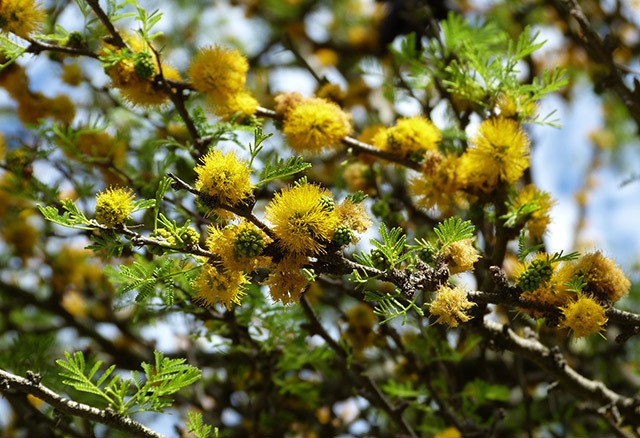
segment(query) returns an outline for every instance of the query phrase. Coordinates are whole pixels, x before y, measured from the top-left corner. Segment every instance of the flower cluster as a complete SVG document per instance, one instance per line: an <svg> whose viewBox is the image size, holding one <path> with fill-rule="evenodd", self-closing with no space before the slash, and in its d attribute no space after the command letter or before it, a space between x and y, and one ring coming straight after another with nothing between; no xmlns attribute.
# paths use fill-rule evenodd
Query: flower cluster
<svg viewBox="0 0 640 438"><path fill-rule="evenodd" d="M342 139L352 133L351 116L343 111L336 103L322 98L304 98L298 93L286 93L276 97L278 105L277 109L283 116L283 131L291 147L298 152L308 152L317 154L326 149L335 148L339 146Z"/></svg>
<svg viewBox="0 0 640 438"><path fill-rule="evenodd" d="M204 199L199 196L199 201L212 208L213 212L221 217L229 217L229 213L222 209L221 205L232 207L238 205L251 194L252 188L250 181L250 170L246 161L239 160L233 151L226 153L217 150L213 150L200 158L200 163L193 168L198 176L194 187L211 199Z"/></svg>
<svg viewBox="0 0 640 438"><path fill-rule="evenodd" d="M100 193L96 197L97 201L96 205L95 214L96 220L100 223L108 227L113 227L124 223L133 210L134 206L133 201L134 197L131 189L117 188L110 188Z"/></svg>
<svg viewBox="0 0 640 438"><path fill-rule="evenodd" d="M105 67L105 73L111 78L113 86L119 89L124 100L134 106L148 107L155 106L162 106L168 101L170 96L167 90L155 81L155 76L161 73L165 79L174 80L181 80L178 70L167 64L160 65L147 43L137 37L127 36L125 41L134 53L127 48L119 48L106 43L100 55L105 59L114 59L111 65Z"/></svg>
<svg viewBox="0 0 640 438"><path fill-rule="evenodd" d="M578 261L565 262L560 267L558 262L551 262L547 254L539 253L530 261L521 265L516 272L516 283L523 290L522 297L541 305L541 309L532 311L534 318L544 317L548 308L560 309L563 316L561 326L571 328L577 337L599 332L606 323L605 306L620 299L628 293L630 282L620 268L611 259L604 257L600 251L583 255Z"/></svg>
<svg viewBox="0 0 640 438"><path fill-rule="evenodd" d="M428 151L422 164L422 174L412 180L410 187L412 195L417 196L419 205L429 209L436 206L443 212L451 211L453 207L464 207L475 200L492 192L500 183L513 184L518 181L529 166L529 149L530 141L518 122L504 117L488 118L481 123L475 136L471 138L469 148L461 154L450 152L443 154L433 149ZM535 198L539 203L539 210L530 216L528 227L536 236L544 232L548 223L548 213L553 203L547 194L542 193L532 187L524 189L522 194L514 202L519 205Z"/></svg>
<svg viewBox="0 0 640 438"><path fill-rule="evenodd" d="M476 262L480 259L480 255L473 245L473 239L468 238L450 244L446 246L441 250L440 254L449 268L450 274L455 274L469 271L473 271L475 262Z"/></svg>
<svg viewBox="0 0 640 438"><path fill-rule="evenodd" d="M266 210L265 216L273 225L281 247L288 252L310 255L324 253L326 245L332 240L334 231L339 222L335 210L326 209L322 201L323 196L332 197L326 189L314 184L300 184L284 189L276 194Z"/></svg>
<svg viewBox="0 0 640 438"><path fill-rule="evenodd" d="M27 0L3 0L0 4L0 30L3 32L9 32L26 39L30 37L33 33L38 32L44 23L46 16L46 12L43 6L39 1Z"/></svg>
<svg viewBox="0 0 640 438"><path fill-rule="evenodd" d="M437 291L434 299L431 303L429 309L432 316L437 317L436 323L442 324L446 324L451 327L457 327L460 322L466 322L473 318L465 314L467 310L476 305L476 304L470 301L465 290L458 286L454 288L445 285L441 285Z"/></svg>
<svg viewBox="0 0 640 438"><path fill-rule="evenodd" d="M440 130L429 120L420 116L415 116L410 118L404 118L397 121L396 126L384 129L378 132L373 139L373 144L380 149L394 153L402 157L410 157L418 159L422 157L428 151L436 150L441 140L442 136Z"/></svg>
<svg viewBox="0 0 640 438"><path fill-rule="evenodd" d="M253 115L258 107L258 101L245 89L246 77L249 66L247 59L236 50L216 45L202 48L194 58L187 73L191 80L195 89L206 96L207 100L214 108L215 113L225 119L229 119L239 113L245 117Z"/></svg>
<svg viewBox="0 0 640 438"><path fill-rule="evenodd" d="M231 309L233 304L239 305L243 296L247 294L243 288L250 283L249 277L241 271L233 270L229 270L218 264L212 263L205 263L202 268L200 273L193 282L192 286L196 291L197 295L195 300L206 306L214 305L217 301L224 305L227 309Z"/></svg>

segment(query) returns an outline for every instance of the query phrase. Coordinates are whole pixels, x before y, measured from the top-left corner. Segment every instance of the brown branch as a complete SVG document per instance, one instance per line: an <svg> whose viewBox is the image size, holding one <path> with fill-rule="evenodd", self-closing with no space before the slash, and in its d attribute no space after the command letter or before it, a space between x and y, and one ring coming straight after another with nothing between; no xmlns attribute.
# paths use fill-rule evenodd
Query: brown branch
<svg viewBox="0 0 640 438"><path fill-rule="evenodd" d="M128 47L126 43L111 21L108 16L104 11L99 4L99 0L86 0L86 1L103 24L111 35L111 40L109 43L121 48Z"/></svg>
<svg viewBox="0 0 640 438"><path fill-rule="evenodd" d="M85 56L96 59L99 59L99 55L91 50L83 48L78 48L54 45L41 42L35 40L29 39L30 45L26 48L25 53L31 53L36 55L42 52L46 51L57 52L65 54L72 56Z"/></svg>
<svg viewBox="0 0 640 438"><path fill-rule="evenodd" d="M12 390L32 395L46 402L60 412L103 424L107 426L121 431L135 437L146 438L166 438L165 436L153 431L145 426L137 422L126 416L119 414L111 409L101 410L92 406L70 400L63 397L40 383L34 374L31 380L21 377L0 369L0 392L5 393Z"/></svg>
<svg viewBox="0 0 640 438"><path fill-rule="evenodd" d="M309 320L309 331L322 337L331 349L336 352L345 366L344 370L347 372L355 372L362 385L367 390L364 394L368 399L372 403L385 411L398 427L408 436L414 438L419 437L402 416L401 410L393 406L385 396L375 382L369 377L364 368L360 363L354 360L349 361L349 356L342 346L332 338L324 328L315 312L311 306L305 294L303 294L300 300L303 309Z"/></svg>
<svg viewBox="0 0 640 438"><path fill-rule="evenodd" d="M567 364L560 352L549 348L534 339L528 338L526 339L518 335L506 325L502 325L485 317L482 328L485 334L491 341L489 347L498 350L508 350L523 357L530 359L554 378L565 388L578 397L596 402L607 409L619 411L627 422L636 427L640 426L640 404L638 400L617 393L609 388L602 382L588 379Z"/></svg>

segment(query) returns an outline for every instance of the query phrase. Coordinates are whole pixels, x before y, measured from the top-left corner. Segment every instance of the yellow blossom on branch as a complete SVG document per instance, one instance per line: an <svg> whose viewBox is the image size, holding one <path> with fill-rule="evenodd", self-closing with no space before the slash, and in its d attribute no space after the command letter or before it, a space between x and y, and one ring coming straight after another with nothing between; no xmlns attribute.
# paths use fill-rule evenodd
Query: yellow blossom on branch
<svg viewBox="0 0 640 438"><path fill-rule="evenodd" d="M443 257L449 268L451 275L468 271L473 271L475 262L479 260L480 256L475 248L474 248L472 239L468 238L449 244L442 250L440 255Z"/></svg>
<svg viewBox="0 0 640 438"><path fill-rule="evenodd" d="M422 156L427 150L435 150L440 142L442 137L440 130L427 118L420 116L415 116L410 118L404 118L397 121L396 126L382 130L375 135L373 139L373 143L377 148L398 154L403 157L407 157L415 155Z"/></svg>
<svg viewBox="0 0 640 438"><path fill-rule="evenodd" d="M604 256L599 250L593 253L586 254L573 265L573 274L583 276L583 280L586 284L585 289L589 292L593 293L602 297L606 296L614 302L627 295L631 286L631 283L622 270L613 260Z"/></svg>
<svg viewBox="0 0 640 438"><path fill-rule="evenodd" d="M451 327L457 327L460 322L466 322L473 318L465 314L467 310L476 305L474 302L469 301L466 291L457 285L454 289L445 285L441 285L437 291L434 299L430 305L430 312L432 316L437 317L436 323L449 325Z"/></svg>
<svg viewBox="0 0 640 438"><path fill-rule="evenodd" d="M302 184L287 188L276 194L266 209L265 217L273 224L275 233L282 247L290 252L301 254L313 254L324 253L324 246L332 240L334 230L338 222L338 218L333 208L329 209L323 202L324 198L332 199L330 193L325 189L313 184Z"/></svg>
<svg viewBox="0 0 640 438"><path fill-rule="evenodd" d="M306 257L301 257L295 254L291 254L286 256L278 263L271 267L271 272L264 284L269 287L270 295L275 301L279 301L286 305L297 302L307 287L309 283L308 279L301 270L303 265L307 260Z"/></svg>
<svg viewBox="0 0 640 438"><path fill-rule="evenodd" d="M260 255L265 245L266 237L249 222L243 220L238 224L229 225L224 227L214 226L209 226L209 234L206 240L206 245L209 251L221 255L221 262L225 268L232 270L251 272L261 266L267 266L269 258Z"/></svg>
<svg viewBox="0 0 640 438"><path fill-rule="evenodd" d="M220 204L230 206L235 206L251 194L250 170L246 161L239 160L233 151L227 153L223 153L217 150L213 150L200 158L200 164L196 165L194 169L198 176L195 184L195 188L200 191L211 197L215 204ZM224 217L227 217L220 209L213 206L216 213Z"/></svg>
<svg viewBox="0 0 640 438"><path fill-rule="evenodd" d="M465 184L460 168L460 157L454 154L444 156L437 151L433 151L428 154L425 161L425 169L419 177L413 179L410 184L410 193L414 196L418 196L418 205L427 209L437 206L442 211L449 211L454 206L461 206L465 204L466 198L462 190Z"/></svg>
<svg viewBox="0 0 640 438"><path fill-rule="evenodd" d="M465 154L467 158L464 164L466 175L471 185L480 187L491 191L499 181L511 184L518 180L529 166L530 141L518 122L511 119L499 117L488 119L481 123L476 134L470 141L471 145Z"/></svg>
<svg viewBox="0 0 640 438"><path fill-rule="evenodd" d="M46 12L41 2L30 0L4 0L0 2L0 29L4 32L9 32L23 38L28 38L34 33L40 30L46 18Z"/></svg>
<svg viewBox="0 0 640 438"><path fill-rule="evenodd" d="M124 223L133 210L134 206L133 201L134 197L131 189L126 190L123 188L110 188L103 192L97 194L97 201L95 213L96 220L100 223L108 227L112 227Z"/></svg>
<svg viewBox="0 0 640 438"><path fill-rule="evenodd" d="M194 88L199 92L205 94L210 103L217 106L227 101L229 97L242 91L246 82L246 76L249 66L247 59L237 50L216 45L206 47L200 50L193 60L187 74L191 78Z"/></svg>
<svg viewBox="0 0 640 438"><path fill-rule="evenodd" d="M535 201L538 207L538 209L529 214L526 223L526 228L533 239L541 239L545 233L550 222L550 212L555 203L555 201L549 193L540 191L532 184L528 184L519 192L514 201L513 207L517 209L529 202Z"/></svg>
<svg viewBox="0 0 640 438"><path fill-rule="evenodd" d="M250 278L240 271L226 269L220 265L207 263L203 265L200 273L193 282L192 286L197 295L195 301L199 302L206 307L213 305L217 301L223 304L229 311L233 304L240 305L242 297L247 294L243 289L244 286L250 283Z"/></svg>
<svg viewBox="0 0 640 438"><path fill-rule="evenodd" d="M604 307L592 297L583 293L577 300L570 303L561 309L565 318L562 325L572 330L575 337L581 337L600 332L608 320L606 316Z"/></svg>
<svg viewBox="0 0 640 438"><path fill-rule="evenodd" d="M247 91L241 91L228 96L215 107L215 114L223 118L223 120L229 120L238 114L241 119L254 115L259 104L257 100Z"/></svg>
<svg viewBox="0 0 640 438"><path fill-rule="evenodd" d="M283 121L283 131L291 147L298 152L306 151L317 154L326 149L338 147L344 137L352 133L351 116L334 103L322 98L310 98L297 102L293 107L286 110L286 115Z"/></svg>

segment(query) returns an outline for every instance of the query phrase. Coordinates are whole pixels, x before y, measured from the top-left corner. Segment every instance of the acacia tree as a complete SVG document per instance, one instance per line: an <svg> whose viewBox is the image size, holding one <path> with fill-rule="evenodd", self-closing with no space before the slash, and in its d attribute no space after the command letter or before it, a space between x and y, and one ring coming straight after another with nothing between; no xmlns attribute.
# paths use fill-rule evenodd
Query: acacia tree
<svg viewBox="0 0 640 438"><path fill-rule="evenodd" d="M1 160L0 220L3 240L0 268L1 324L0 388L3 436L197 436L405 436L409 437L552 436L637 436L640 432L640 407L635 388L636 334L640 333L640 318L629 278L602 250L548 252L544 239L556 200L533 183L530 165L536 146L528 130L534 123L551 130L563 121L542 112L540 101L551 92L564 98L587 76L605 108L606 127L593 135L594 169L620 145L634 140L640 121L640 93L632 66L640 51L639 29L628 4L605 8L596 1L498 2L489 7L464 2L275 0L206 5L185 1L164 2L147 9L143 1L83 0L44 3L27 0L0 1L1 55L0 84L6 91ZM252 39L209 37L212 17L228 17L235 28L255 27ZM561 43L552 66L537 53L545 44L532 27L558 33ZM277 79L292 69L314 81L314 95L306 95Z"/></svg>

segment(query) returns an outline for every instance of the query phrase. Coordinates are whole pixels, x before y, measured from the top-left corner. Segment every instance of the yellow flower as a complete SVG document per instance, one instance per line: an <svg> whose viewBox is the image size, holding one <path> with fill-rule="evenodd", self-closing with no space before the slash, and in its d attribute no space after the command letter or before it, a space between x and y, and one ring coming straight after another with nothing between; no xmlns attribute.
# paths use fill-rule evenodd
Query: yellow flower
<svg viewBox="0 0 640 438"><path fill-rule="evenodd" d="M558 263L549 263L547 254L542 252L537 254L532 259L527 262L519 264L514 271L514 276L516 279L516 284L523 289L522 297L533 302L544 306L555 307L559 307L568 303L573 294L566 289L564 283L571 279L565 275L565 268L566 264L558 270ZM520 309L532 314L536 318L544 317L544 312L537 310Z"/></svg>
<svg viewBox="0 0 640 438"><path fill-rule="evenodd" d="M335 210L329 211L322 202L322 197L331 197L330 191L313 184L301 184L287 188L276 194L266 209L265 217L273 224L275 232L279 240L280 245L288 251L301 254L313 254L324 253L324 246L332 240L334 230L338 221Z"/></svg>
<svg viewBox="0 0 640 438"><path fill-rule="evenodd" d="M342 139L352 133L351 116L343 111L337 104L321 98L310 98L298 103L286 112L286 116L283 122L283 131L286 135L290 146L298 152L307 151L314 153L319 153L324 149L338 147Z"/></svg>
<svg viewBox="0 0 640 438"><path fill-rule="evenodd" d="M240 91L229 96L215 108L215 114L223 118L224 121L229 120L238 113L240 113L240 121L244 118L252 116L256 111L258 106L258 102L248 91Z"/></svg>
<svg viewBox="0 0 640 438"><path fill-rule="evenodd" d="M169 99L169 95L167 91L154 82L152 77L145 79L141 79L134 71L133 78L125 85L120 87L121 95L125 101L134 106L148 107L155 106L161 106L167 103ZM164 78L179 81L181 78L178 70L171 66L162 63L162 70ZM156 73L159 73L159 69L156 66Z"/></svg>
<svg viewBox="0 0 640 438"><path fill-rule="evenodd" d="M373 139L373 144L380 149L395 153L403 157L414 156L412 155L421 156L428 150L435 150L442 137L440 130L427 118L420 116L416 116L409 118L403 118L397 121L396 126L385 129L377 133Z"/></svg>
<svg viewBox="0 0 640 438"><path fill-rule="evenodd" d="M223 267L230 270L251 272L255 270L260 266L265 266L268 262L268 258L260 255L265 244L266 237L250 223L243 219L239 224L229 225L224 227L214 226L209 226L209 234L206 240L206 246L209 251L219 254L221 257ZM248 252L245 244L249 240L251 245Z"/></svg>
<svg viewBox="0 0 640 438"><path fill-rule="evenodd" d="M234 303L240 306L242 297L247 294L242 288L249 283L249 279L242 271L228 270L219 265L215 265L207 263L202 266L202 270L198 276L193 282L192 287L196 290L197 296L194 300L206 307L213 305L217 301L225 305L229 311Z"/></svg>
<svg viewBox="0 0 640 438"><path fill-rule="evenodd" d="M440 255L443 257L449 268L451 275L468 271L473 271L475 262L479 260L480 256L473 245L473 240L469 238L470 239L465 239L449 244L442 250Z"/></svg>
<svg viewBox="0 0 640 438"><path fill-rule="evenodd" d="M537 240L542 238L545 233L550 222L549 214L555 202L551 197L549 193L540 191L532 184L528 184L519 192L513 203L516 210L527 203L535 200L539 208L530 214L526 222L526 228L532 238Z"/></svg>
<svg viewBox="0 0 640 438"><path fill-rule="evenodd" d="M302 266L306 261L306 257L300 257L292 254L286 256L279 262L271 268L271 272L264 284L269 286L270 294L275 301L279 301L286 305L293 303L298 302L302 294L308 286L309 282L307 278L301 271Z"/></svg>
<svg viewBox="0 0 640 438"><path fill-rule="evenodd" d="M39 31L45 21L46 15L46 11L40 2L31 0L4 0L0 2L0 28L4 32L10 32L20 37L27 39L35 32Z"/></svg>
<svg viewBox="0 0 640 438"><path fill-rule="evenodd" d="M441 285L437 291L435 299L430 303L430 314L439 318L435 322L441 324L446 324L452 327L457 327L460 322L468 322L471 318L465 312L470 308L476 305L476 303L469 301L467 294L461 287L457 286L453 289L445 285Z"/></svg>
<svg viewBox="0 0 640 438"><path fill-rule="evenodd" d="M574 275L580 275L584 276L584 281L587 283L586 290L597 295L605 295L614 302L627 295L631 286L631 283L622 270L612 259L607 258L599 251L593 253L587 254L575 263L574 268Z"/></svg>
<svg viewBox="0 0 640 438"><path fill-rule="evenodd" d="M465 167L472 185L486 184L485 189L493 189L499 181L513 183L518 180L529 166L529 150L530 142L526 134L522 129L519 123L513 120L501 117L487 119L479 126L477 134L470 140L471 146L466 153L468 160Z"/></svg>
<svg viewBox="0 0 640 438"><path fill-rule="evenodd" d="M105 73L111 78L113 86L119 89L124 100L134 106L150 107L165 105L170 97L168 92L155 81L155 75L160 73L160 67L156 57L152 55L147 43L136 36L125 36L125 40L134 52L134 56L130 55L113 65L105 68ZM162 63L162 72L165 79L180 80L179 72L174 67ZM136 71L136 59L147 58L148 68L153 70L143 78ZM104 46L121 55L123 49L107 44ZM107 55L103 50L102 55Z"/></svg>
<svg viewBox="0 0 640 438"><path fill-rule="evenodd" d="M608 320L606 316L604 307L592 297L583 293L577 300L570 303L561 309L564 316L563 326L573 330L575 337L581 337L600 332Z"/></svg>
<svg viewBox="0 0 640 438"><path fill-rule="evenodd" d="M110 188L96 196L97 200L95 215L98 222L108 227L112 227L124 223L133 210L134 206L132 189L125 190L124 188Z"/></svg>
<svg viewBox="0 0 640 438"><path fill-rule="evenodd" d="M338 224L345 225L351 229L360 233L366 231L372 223L372 222L369 216L366 212L362 203L356 204L349 199L346 199L336 207L335 212L338 218Z"/></svg>
<svg viewBox="0 0 640 438"><path fill-rule="evenodd" d="M247 59L236 50L216 45L202 48L194 59L187 73L191 79L194 87L199 92L205 94L210 103L217 105L225 102L232 95L242 91L245 85L247 72L249 67Z"/></svg>
<svg viewBox="0 0 640 438"><path fill-rule="evenodd" d="M195 184L195 188L200 191L213 198L214 203L230 206L235 206L251 194L250 171L246 161L240 161L233 151L224 154L217 150L213 150L200 158L201 163L197 165L194 169L198 176ZM218 208L215 212L226 217Z"/></svg>
<svg viewBox="0 0 640 438"><path fill-rule="evenodd" d="M462 206L466 199L464 195L460 190L464 188L464 181L460 169L460 157L456 155L449 155L443 156L439 153L434 151L428 154L425 162L427 165L423 173L418 177L413 179L410 184L410 193L414 196L418 196L418 205L427 209L437 206L442 211L449 211L453 205Z"/></svg>

